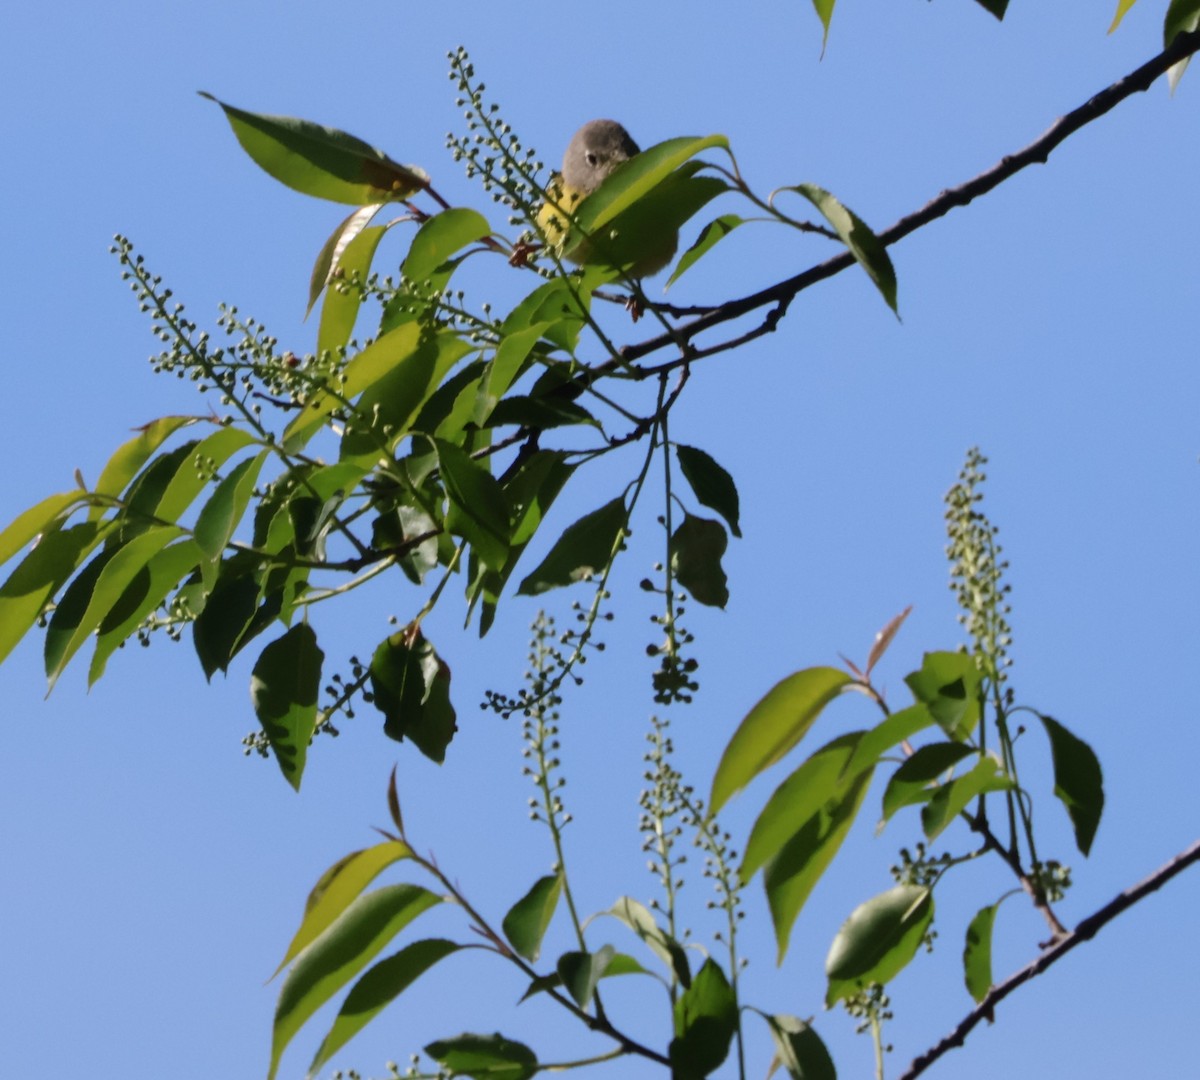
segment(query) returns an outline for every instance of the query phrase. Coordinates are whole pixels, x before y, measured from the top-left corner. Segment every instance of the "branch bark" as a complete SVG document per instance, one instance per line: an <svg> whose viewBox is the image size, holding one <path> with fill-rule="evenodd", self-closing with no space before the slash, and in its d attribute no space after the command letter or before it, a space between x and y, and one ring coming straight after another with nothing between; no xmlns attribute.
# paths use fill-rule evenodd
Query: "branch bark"
<svg viewBox="0 0 1200 1080"><path fill-rule="evenodd" d="M914 1080L949 1050L962 1046L969 1034L982 1019L992 1020L995 1006L1017 988L1039 975L1078 945L1093 938L1106 924L1190 866L1200 861L1200 839L1190 846L1144 880L1121 893L1091 915L1082 920L1073 931L1047 948L1032 962L990 989L982 1001L946 1036L914 1060L898 1080Z"/></svg>
<svg viewBox="0 0 1200 1080"><path fill-rule="evenodd" d="M878 235L881 242L890 246L929 223L991 191L1031 164L1046 163L1051 153L1070 136L1101 117L1132 95L1146 90L1171 67L1200 50L1200 31L1178 35L1172 44L1155 57L1054 122L1040 137L966 182L943 191L922 208L905 216ZM591 377L673 346L688 349L693 338L705 331L769 305L779 305L779 313L770 315L751 337L774 329L789 302L800 292L855 265L852 254L844 252L790 278L742 298L730 300L668 332L622 348L620 361L610 360L592 370ZM696 355L694 351L671 364L687 363ZM652 373L659 374L665 365L659 365ZM722 351L718 345L705 352Z"/></svg>

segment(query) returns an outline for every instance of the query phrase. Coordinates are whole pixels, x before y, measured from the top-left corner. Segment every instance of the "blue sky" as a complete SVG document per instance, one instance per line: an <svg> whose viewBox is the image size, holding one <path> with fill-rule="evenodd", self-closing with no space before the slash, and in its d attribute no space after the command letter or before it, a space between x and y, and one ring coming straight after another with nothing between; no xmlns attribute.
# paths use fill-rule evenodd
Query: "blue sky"
<svg viewBox="0 0 1200 1080"><path fill-rule="evenodd" d="M1070 140L1051 160L894 247L902 322L895 320L861 273L847 273L798 297L776 335L699 367L671 424L674 438L708 449L739 481L745 537L728 554L729 610L690 612L703 687L695 705L672 715L682 766L701 787L734 724L772 683L799 667L864 656L876 629L909 603L915 610L881 669L895 701L922 651L959 643L946 576L940 502L972 444L991 457L987 503L1011 562L1016 693L1089 739L1104 764L1109 806L1090 861L1074 854L1036 738L1024 748L1046 831L1077 880L1061 912L1073 923L1195 839L1198 730L1195 702L1200 375L1195 360L1198 72L1171 98L1160 84ZM98 469L134 425L200 405L190 389L149 372L152 341L106 250L113 232L127 233L203 325L223 299L256 316L299 353L311 348L315 326L300 323L313 256L343 211L282 189L248 162L201 88L248 109L301 116L346 129L431 172L445 195L483 207L442 144L458 121L444 53L464 43L508 120L552 162L579 123L601 115L620 119L644 146L678 134L725 133L757 189L813 181L880 228L1031 140L1056 118L1158 51L1163 3L1141 0L1114 36L1103 5L1020 3L1000 25L973 3L838 6L827 54L807 3L609 3L581 27L476 3L420 9L260 3L82 5L72 0L49 13L27 6L0 16L10 55L2 70L3 296L8 407L0 438L0 519ZM366 714L315 751L299 797L268 764L243 759L249 661L207 687L188 644L125 650L91 694L71 670L46 701L36 636L0 667L0 866L0 1070L12 1076L82 1070L93 1076L252 1077L265 1073L276 987L266 986L319 873L385 821L385 778L398 761L410 829L497 918L550 863L547 841L525 821L519 726L477 711L484 688L516 686L535 603L515 599L482 644L448 605L429 628L453 667L462 731L441 771L385 738ZM1200 964L1195 924L1200 878L1185 875L1014 998L934 1075L1183 1075ZM564 760L576 823L567 834L585 910L608 908L618 894L653 895L635 833L642 739L650 712L647 605L635 586L657 556L647 516L617 577L619 616L585 686L564 705ZM758 931L747 999L769 1009L813 1016L847 1076L867 1074L872 1053L844 1015L821 1013L822 963L831 936L853 906L891 883L886 868L913 835L898 821L879 839L865 819L797 925L788 965L776 972L766 932ZM542 1005L510 1007L522 990L509 975L456 959L372 1026L335 1060L375 1076L437 1036L497 1028L564 1058L575 1036ZM939 948L894 984L893 1075L969 1008L956 970L965 922L1006 885L983 869L940 897ZM753 290L823 258L825 244L744 228L671 290L677 303L703 303ZM366 650L421 601L401 591L319 616L331 664ZM1033 957L1043 926L1013 900L1001 914L995 971L1007 973ZM615 469L559 509L562 525L621 490ZM827 721L826 736L870 720L864 703L846 702ZM770 781L732 806L727 826L744 830ZM700 876L691 883L695 938L712 933ZM300 1076L316 1043L301 1036L281 1075ZM764 1036L750 1058L755 1075L767 1067ZM634 989L628 1015L658 1007ZM756 886L749 919L765 926ZM620 1064L603 1075L651 1075Z"/></svg>

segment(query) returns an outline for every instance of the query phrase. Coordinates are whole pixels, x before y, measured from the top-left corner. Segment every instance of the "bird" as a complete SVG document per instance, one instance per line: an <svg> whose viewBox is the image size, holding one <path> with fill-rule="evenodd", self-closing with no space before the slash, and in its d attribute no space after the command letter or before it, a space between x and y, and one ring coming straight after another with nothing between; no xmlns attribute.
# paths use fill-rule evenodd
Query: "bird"
<svg viewBox="0 0 1200 1080"><path fill-rule="evenodd" d="M619 260L620 250L619 235L609 233L609 243L600 244L586 238L570 239L570 220L584 199L596 191L617 168L638 154L640 149L625 127L612 119L597 119L585 123L572 137L565 152L561 172L553 175L547 190L547 199L538 212L537 225L548 246L556 250L560 257L578 264L611 264ZM638 252L638 258L629 266L620 266L630 277L641 278L655 274L671 261L678 247L678 232L673 229L660 238L649 252Z"/></svg>

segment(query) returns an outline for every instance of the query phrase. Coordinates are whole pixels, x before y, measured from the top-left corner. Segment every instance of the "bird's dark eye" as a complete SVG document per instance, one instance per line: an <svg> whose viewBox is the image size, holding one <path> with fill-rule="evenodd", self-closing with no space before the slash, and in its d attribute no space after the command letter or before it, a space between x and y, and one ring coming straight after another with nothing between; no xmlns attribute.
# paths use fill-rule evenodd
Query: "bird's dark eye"
<svg viewBox="0 0 1200 1080"><path fill-rule="evenodd" d="M588 151L585 156L589 166L595 167L599 161L598 155L594 152Z"/></svg>

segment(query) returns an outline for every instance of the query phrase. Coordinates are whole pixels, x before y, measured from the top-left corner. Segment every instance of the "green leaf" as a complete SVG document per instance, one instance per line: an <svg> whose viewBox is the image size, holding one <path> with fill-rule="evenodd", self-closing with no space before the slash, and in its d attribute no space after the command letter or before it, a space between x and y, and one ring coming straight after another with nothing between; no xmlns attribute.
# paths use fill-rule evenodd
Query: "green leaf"
<svg viewBox="0 0 1200 1080"><path fill-rule="evenodd" d="M581 424L589 424L599 428L599 423L591 413L575 402L554 396L538 396L512 395L501 401L488 413L487 427L517 426L544 431L556 427Z"/></svg>
<svg viewBox="0 0 1200 1080"><path fill-rule="evenodd" d="M783 190L793 190L805 197L816 207L866 272L893 312L897 312L897 285L895 272L885 246L865 223L827 191L814 184L805 183Z"/></svg>
<svg viewBox="0 0 1200 1080"><path fill-rule="evenodd" d="M211 559L219 558L245 513L253 494L258 475L270 452L263 451L254 457L239 462L220 483L199 514L193 532L196 542Z"/></svg>
<svg viewBox="0 0 1200 1080"><path fill-rule="evenodd" d="M139 434L121 446L112 456L103 469L95 487L95 493L101 495L118 496L160 445L180 428L197 422L195 418L182 416L170 416L155 420L139 429ZM101 504L93 507L89 515L90 520L96 520L103 516L107 508Z"/></svg>
<svg viewBox="0 0 1200 1080"><path fill-rule="evenodd" d="M190 445L190 451L177 465L152 510L155 516L168 522L177 522L199 494L209 483L216 471L235 453L254 442L253 437L241 429L230 427L222 427L200 441Z"/></svg>
<svg viewBox="0 0 1200 1080"><path fill-rule="evenodd" d="M998 20L1002 20L1006 12L1009 0L976 0L986 11L995 16Z"/></svg>
<svg viewBox="0 0 1200 1080"><path fill-rule="evenodd" d="M830 24L836 0L813 0L814 8L823 26L822 52L828 39Z"/></svg>
<svg viewBox="0 0 1200 1080"><path fill-rule="evenodd" d="M972 800L987 792L1010 789L1014 786L1010 778L1002 773L998 773L1001 764L989 754L985 754L969 772L940 786L922 809L921 817L923 829L927 838L932 841L953 822Z"/></svg>
<svg viewBox="0 0 1200 1080"><path fill-rule="evenodd" d="M382 870L402 859L410 857L412 853L408 845L398 840L392 840L344 856L325 871L308 895L301 924L291 942L282 961L272 975L272 980L298 955L322 934L347 908Z"/></svg>
<svg viewBox="0 0 1200 1080"><path fill-rule="evenodd" d="M651 975L636 959L625 954L615 953L601 974L601 978L609 978L614 976L636 974ZM557 972L534 977L519 1001L523 1002L536 995L561 986L563 981Z"/></svg>
<svg viewBox="0 0 1200 1080"><path fill-rule="evenodd" d="M147 562L134 576L121 596L101 621L88 676L89 687L95 684L104 673L108 658L141 624L147 615L160 605L171 590L200 564L204 557L198 545L189 539L162 550Z"/></svg>
<svg viewBox="0 0 1200 1080"><path fill-rule="evenodd" d="M563 954L556 963L556 970L562 985L566 988L573 1000L582 1008L587 1008L592 999L598 983L616 955L615 950L611 945L605 945L595 953L576 951Z"/></svg>
<svg viewBox="0 0 1200 1080"><path fill-rule="evenodd" d="M299 956L283 982L275 1012L271 1056L268 1080L274 1080L283 1051L296 1033L318 1009L361 971L401 929L426 910L442 902L443 898L421 887L408 883L384 887L356 898L321 936Z"/></svg>
<svg viewBox="0 0 1200 1080"><path fill-rule="evenodd" d="M1164 48L1169 47L1180 34L1187 33L1194 31L1200 23L1200 0L1171 0L1167 12L1164 23Z"/></svg>
<svg viewBox="0 0 1200 1080"><path fill-rule="evenodd" d="M83 491L71 491L50 496L22 513L0 532L0 564L6 562L60 518L64 520L68 515L63 513L86 500Z"/></svg>
<svg viewBox="0 0 1200 1080"><path fill-rule="evenodd" d="M456 715L449 696L450 671L420 630L405 629L385 639L375 651L370 668L370 675L374 704L385 716L384 734L398 741L409 738L421 753L439 764L444 761L445 751L456 731Z"/></svg>
<svg viewBox="0 0 1200 1080"><path fill-rule="evenodd" d="M491 235L490 225L480 212L467 208L451 208L442 211L425 221L415 235L401 270L405 277L416 282L423 281L449 258L470 244Z"/></svg>
<svg viewBox="0 0 1200 1080"><path fill-rule="evenodd" d="M896 886L859 906L845 922L834 939L826 960L826 974L829 982L826 998L827 1006L852 995L870 983L886 984L912 960L932 921L934 913L932 890L927 887L909 884Z"/></svg>
<svg viewBox="0 0 1200 1080"><path fill-rule="evenodd" d="M323 1041L309 1068L309 1076L313 1074L359 1031L423 974L442 960L465 947L452 941L434 938L415 942L371 967L350 990L330 1030Z"/></svg>
<svg viewBox="0 0 1200 1080"><path fill-rule="evenodd" d="M627 512L623 497L618 497L580 519L566 529L537 568L523 580L518 590L519 595L538 595L555 588L590 579L608 567L622 542L627 521Z"/></svg>
<svg viewBox="0 0 1200 1080"><path fill-rule="evenodd" d="M926 706L918 704L893 713L874 728L864 733L856 748L846 771L855 774L865 766L876 764L882 754L921 731L933 725L933 717Z"/></svg>
<svg viewBox="0 0 1200 1080"><path fill-rule="evenodd" d="M711 958L706 960L688 988L676 1000L674 1009L675 1035L668 1048L673 1080L700 1080L718 1068L728 1055L729 1048L738 1023L737 1000L722 969Z"/></svg>
<svg viewBox="0 0 1200 1080"><path fill-rule="evenodd" d="M447 518L447 527L453 534L465 537L484 563L495 570L503 567L509 553L511 508L501 486L489 471L474 461L460 448L442 439L435 439L441 474L452 509Z"/></svg>
<svg viewBox="0 0 1200 1080"><path fill-rule="evenodd" d="M327 416L361 394L410 360L421 345L421 327L414 323L405 323L378 338L363 349L347 363L335 392L318 390L312 394L299 414L284 431L284 448L290 452L298 451L321 425ZM411 381L418 382L417 393L411 393L411 413L426 396L431 372L418 370Z"/></svg>
<svg viewBox="0 0 1200 1080"><path fill-rule="evenodd" d="M721 564L721 559L727 547L728 539L724 526L716 520L699 518L685 513L684 520L671 537L668 547L674 579L698 602L710 606L724 608L729 598L726 575Z"/></svg>
<svg viewBox="0 0 1200 1080"><path fill-rule="evenodd" d="M497 346L494 357L488 366L484 385L480 396L486 401L476 418L480 425L486 421L491 411L525 369L527 359L548 328L554 324L547 321L541 321L526 327L506 333Z"/></svg>
<svg viewBox="0 0 1200 1080"><path fill-rule="evenodd" d="M195 468L195 454L201 440L191 440L153 458L130 484L123 496L125 506L113 520L120 522L121 536L126 539L150 527L155 517L174 523L173 504L180 505L180 514L208 481L208 475ZM187 486L191 493L185 498L172 494ZM165 513L160 513L160 506L166 501Z"/></svg>
<svg viewBox="0 0 1200 1080"><path fill-rule="evenodd" d="M225 672L230 662L245 642L243 638L255 615L260 595L259 584L249 571L247 561L236 556L219 564L216 581L206 599L202 610L192 623L193 645L207 679L218 671Z"/></svg>
<svg viewBox="0 0 1200 1080"><path fill-rule="evenodd" d="M864 733L854 732L839 737L815 752L777 788L756 820L747 839L739 874L743 882L748 882L762 865L774 857L830 800L841 800L862 769L852 773L846 769ZM871 768L873 763L864 762L863 768Z"/></svg>
<svg viewBox="0 0 1200 1080"><path fill-rule="evenodd" d="M792 928L803 906L837 853L857 815L873 775L873 770L865 770L849 783L839 797L829 801L820 810L801 825L784 847L766 866L763 881L777 942L777 961L782 962L787 950Z"/></svg>
<svg viewBox="0 0 1200 1080"><path fill-rule="evenodd" d="M503 932L514 949L520 956L531 962L536 962L540 954L542 940L552 918L562 890L562 874L554 874L541 877L509 911L504 918L502 925Z"/></svg>
<svg viewBox="0 0 1200 1080"><path fill-rule="evenodd" d="M465 1033L454 1038L437 1041L426 1046L425 1052L440 1063L454 1075L462 1075L481 1080L529 1080L538 1070L538 1062L535 1053L527 1046L498 1034L484 1035Z"/></svg>
<svg viewBox="0 0 1200 1080"><path fill-rule="evenodd" d="M729 473L704 451L693 447L676 444L676 453L682 472L699 502L720 514L728 524L733 535L739 539L742 535L739 523L739 496L733 480Z"/></svg>
<svg viewBox="0 0 1200 1080"><path fill-rule="evenodd" d="M950 737L958 741L967 739L978 723L981 713L979 694L981 676L973 657L967 653L947 652L933 652L924 654L921 670L907 675L905 681L917 700L927 705L935 720Z"/></svg>
<svg viewBox="0 0 1200 1080"><path fill-rule="evenodd" d="M324 652L318 647L315 633L307 623L299 623L264 648L253 670L250 690L253 707L285 779L298 791L305 766L308 746L314 732Z"/></svg>
<svg viewBox="0 0 1200 1080"><path fill-rule="evenodd" d="M707 224L692 245L679 260L674 270L666 282L666 288L670 287L675 281L718 243L738 227L745 223L745 219L733 214L728 214L717 218Z"/></svg>
<svg viewBox="0 0 1200 1080"><path fill-rule="evenodd" d="M105 550L75 578L64 594L51 618L46 637L44 650L49 689L53 687L69 661L98 628L121 599L127 588L155 555L183 531L173 526L155 527L121 546Z"/></svg>
<svg viewBox="0 0 1200 1080"><path fill-rule="evenodd" d="M370 204L355 209L337 226L324 243L315 261L310 278L309 298L305 313L306 319L334 273L342 267L343 256L350 244L359 237L374 216L379 212L383 204ZM380 237L386 229L381 227L379 231Z"/></svg>
<svg viewBox="0 0 1200 1080"><path fill-rule="evenodd" d="M0 661L3 661L35 622L53 595L71 576L90 552L109 532L110 528L94 521L44 533L38 543L15 568L0 589Z"/></svg>
<svg viewBox="0 0 1200 1080"><path fill-rule="evenodd" d="M1055 779L1054 795L1065 805L1073 826L1077 847L1086 857L1089 853L1102 815L1104 804L1103 778L1099 760L1089 745L1069 731L1057 721L1046 715L1038 714L1050 739Z"/></svg>
<svg viewBox="0 0 1200 1080"><path fill-rule="evenodd" d="M1123 19L1125 15L1137 0L1118 0L1117 8L1112 22L1108 30L1108 34L1114 32Z"/></svg>
<svg viewBox="0 0 1200 1080"><path fill-rule="evenodd" d="M322 307L317 336L317 356L326 352L333 353L347 345L353 333L364 298L363 287L368 279L371 265L380 242L387 231L385 225L356 229L356 234L332 253L335 261L328 271L329 287ZM379 207L367 207L355 213L370 217ZM337 282L345 282L344 287L338 287Z"/></svg>
<svg viewBox="0 0 1200 1080"><path fill-rule="evenodd" d="M629 927L668 968L681 986L688 987L691 983L691 976L686 953L681 944L659 927L651 912L639 902L629 897L622 897L608 912Z"/></svg>
<svg viewBox="0 0 1200 1080"><path fill-rule="evenodd" d="M964 973L967 990L977 1003L984 999L993 982L992 967L992 939L994 923L999 903L982 908L973 918L967 928L963 957Z"/></svg>
<svg viewBox="0 0 1200 1080"><path fill-rule="evenodd" d="M706 149L717 147L728 150L728 140L719 134L706 137L682 137L668 140L646 149L624 163L603 182L600 187L581 203L576 215L577 224L586 235L596 233L623 211L647 195L681 165Z"/></svg>
<svg viewBox="0 0 1200 1080"><path fill-rule="evenodd" d="M934 794L929 785L961 760L978 752L973 748L960 743L938 742L918 748L913 755L901 764L890 778L884 793L882 805L882 819L885 823L902 807L916 803L927 802Z"/></svg>
<svg viewBox="0 0 1200 1080"><path fill-rule="evenodd" d="M826 666L800 670L782 680L763 697L744 718L726 747L714 776L709 802L709 814L715 814L736 793L762 772L781 759L802 739L826 705L841 693L852 680L846 673Z"/></svg>
<svg viewBox="0 0 1200 1080"><path fill-rule="evenodd" d="M775 1048L775 1061L785 1069L792 1080L836 1080L836 1069L825 1045L809 1023L793 1016L781 1014L773 1015L761 1014L767 1022Z"/></svg>
<svg viewBox="0 0 1200 1080"><path fill-rule="evenodd" d="M385 452L389 453L412 429L429 431L424 405L432 403L450 370L476 347L452 331L424 336L419 323L405 323L386 336L397 336L395 363L391 367L374 369L375 376L355 403L353 415L346 425L340 452L340 457L372 467ZM380 338L351 361L347 373L384 338ZM406 335L412 347L401 356L403 349Z"/></svg>
<svg viewBox="0 0 1200 1080"><path fill-rule="evenodd" d="M239 142L252 159L271 176L303 194L357 206L407 199L428 184L428 175L422 170L394 162L381 151L347 133L300 119L252 113L227 105L205 91L200 95L217 103L223 110Z"/></svg>

